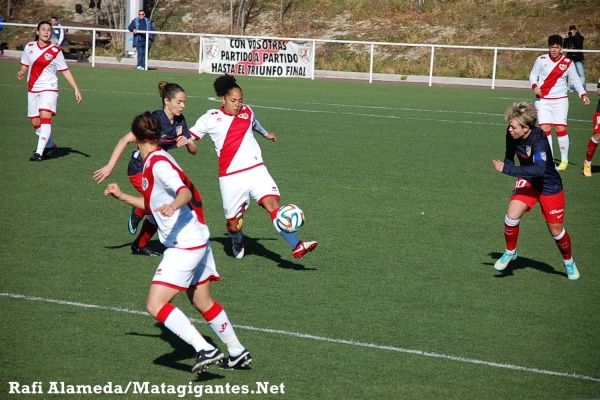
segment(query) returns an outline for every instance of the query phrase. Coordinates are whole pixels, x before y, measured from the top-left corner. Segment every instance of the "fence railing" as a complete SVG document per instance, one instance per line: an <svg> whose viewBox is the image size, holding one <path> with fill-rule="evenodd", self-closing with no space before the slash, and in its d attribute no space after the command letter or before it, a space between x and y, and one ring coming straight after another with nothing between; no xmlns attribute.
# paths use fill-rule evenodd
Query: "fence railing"
<svg viewBox="0 0 600 400"><path fill-rule="evenodd" d="M353 45L365 45L369 47L370 63L368 77L369 84L373 82L373 76L374 58L376 46L430 48L429 78L428 85L432 87L435 56L436 49L453 49L493 51L493 64L491 76L491 89L495 89L498 58L498 51L523 51L543 53L548 52L548 48L531 48L488 46L469 46L455 45L400 43L322 39L291 38L263 36L211 34L201 33L158 31L140 31L138 32L160 35L189 36L198 37L199 47L198 72L200 73L201 58L204 54L202 46L204 38L229 38L270 40L300 42L312 42L313 66L313 72L311 78L314 79L314 62L316 55L316 43L329 43ZM61 28L82 31L90 31L95 39L97 32L130 33L124 29L96 28L80 27L61 25ZM96 56L96 44L94 39L91 48L90 62L95 68ZM3 26L29 27L36 28L38 25L2 22ZM146 59L145 65L147 70L148 62L148 35L146 35ZM600 50L576 50L579 52L600 54Z"/></svg>

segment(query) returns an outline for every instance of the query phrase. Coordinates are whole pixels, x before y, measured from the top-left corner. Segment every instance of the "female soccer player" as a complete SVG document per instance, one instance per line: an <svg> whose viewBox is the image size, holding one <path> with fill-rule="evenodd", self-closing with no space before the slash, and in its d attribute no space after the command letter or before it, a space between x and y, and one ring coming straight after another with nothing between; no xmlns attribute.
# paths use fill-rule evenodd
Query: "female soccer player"
<svg viewBox="0 0 600 400"><path fill-rule="evenodd" d="M591 166L593 158L598 146L598 144L600 141L600 99L598 102L597 108L594 114L592 123L593 129L592 127L593 134L588 143L587 148L586 159L584 163L583 170L583 175L587 177L591 177L592 175ZM600 78L597 85L597 93L600 97Z"/></svg>
<svg viewBox="0 0 600 400"><path fill-rule="evenodd" d="M259 132L265 139L276 142L276 135L265 130L255 118L252 109L243 103L242 89L237 85L235 77L228 75L217 77L213 85L217 95L221 97L222 105L220 109L208 110L206 114L200 117L190 131L193 137L199 141L206 133L213 140L218 157L219 167L219 180L224 212L227 223L226 228L233 244L232 248L235 258L244 257L244 251L242 227L244 214L249 206L249 197L252 196L269 214L273 222L280 207L280 194L277 186L263 162L260 147L253 134L253 130ZM275 229L283 236L293 251L293 256L297 259L314 250L319 244L315 241L304 242L299 240L296 233L287 233L282 231L274 224Z"/></svg>
<svg viewBox="0 0 600 400"><path fill-rule="evenodd" d="M178 84L161 81L158 86L164 109L154 111L153 114L160 119L162 127L162 137L157 144L165 150L186 146L188 152L194 156L197 152L197 148L189 133L185 118L182 113L185 108L186 95L184 90ZM150 215L143 224L138 236L131 246L133 254L152 256L161 255L148 247L147 243L156 232L157 226L150 213L134 207L128 221L128 227L131 234L136 234L140 220L146 215ZM135 142L135 137L131 131L119 140L107 165L94 172L93 178L99 183L105 180L112 172L118 160L129 143ZM142 194L142 173L143 161L139 149L136 148L132 153L128 168L128 176L133 186Z"/></svg>
<svg viewBox="0 0 600 400"><path fill-rule="evenodd" d="M28 115L36 134L39 138L36 150L30 158L31 161L42 161L43 157L49 157L56 148L56 144L50 139L52 118L56 114L58 94L58 78L55 72L60 71L75 91L75 97L78 104L83 100L75 80L66 63L61 49L51 43L52 25L47 21L42 21L36 26L36 39L26 45L21 58L21 67L17 74L17 79L22 80L27 72L28 94Z"/></svg>
<svg viewBox="0 0 600 400"><path fill-rule="evenodd" d="M160 240L167 248L152 280L146 303L147 311L176 335L194 347L197 353L192 372L201 373L214 363L220 362L219 367L225 369L236 369L248 366L252 361L251 355L240 342L227 315L220 304L210 296L210 281L220 280L214 261L209 240L210 233L204 219L201 195L170 154L161 148L158 143L161 138L161 121L153 114L146 112L135 117L131 129L143 160L142 183L142 197L124 194L116 183L109 184L104 193L135 207L150 211L157 222ZM184 313L170 303L180 291L186 292L189 300L207 321L215 333L227 345L229 356L226 360L222 352L207 342Z"/></svg>
<svg viewBox="0 0 600 400"><path fill-rule="evenodd" d="M551 154L550 146L544 133L536 124L536 110L532 104L524 102L516 103L506 111L505 118L509 123L506 136L506 152L504 162L497 160L492 161L497 171L517 178L505 218L504 231L506 246L506 250L500 259L496 261L494 268L499 271L503 271L511 261L517 259L517 243L519 231L519 223L522 216L529 211L539 202L543 218L563 257L568 279L573 280L578 280L580 276L572 256L571 241L569 235L563 227L565 208L565 200L561 177L552 161L546 160ZM514 162L515 155L519 158L520 167L516 166Z"/></svg>

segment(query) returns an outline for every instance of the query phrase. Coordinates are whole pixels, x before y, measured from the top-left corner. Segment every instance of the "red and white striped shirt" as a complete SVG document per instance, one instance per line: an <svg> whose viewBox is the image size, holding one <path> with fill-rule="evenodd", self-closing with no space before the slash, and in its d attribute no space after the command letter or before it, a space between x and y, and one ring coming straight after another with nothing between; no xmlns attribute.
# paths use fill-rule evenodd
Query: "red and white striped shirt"
<svg viewBox="0 0 600 400"><path fill-rule="evenodd" d="M587 93L581 82L571 59L562 54L554 61L548 53L537 58L530 73L529 80L532 89L539 87L542 92L541 99L555 99L567 97L568 90L567 77L572 82L580 97Z"/></svg>
<svg viewBox="0 0 600 400"><path fill-rule="evenodd" d="M57 71L63 72L69 69L68 68L61 49L51 43L44 47L40 48L38 42L34 41L27 44L23 52L21 60L21 64L29 67L27 80L28 84L28 91L34 93L46 91L58 91L58 82Z"/></svg>
<svg viewBox="0 0 600 400"><path fill-rule="evenodd" d="M214 142L219 164L219 177L230 175L251 169L263 164L261 149L253 134L254 114L249 106L243 105L238 115L234 116L226 112L223 108L210 110L198 119L194 126L188 129L195 140L200 140L205 134L209 135Z"/></svg>

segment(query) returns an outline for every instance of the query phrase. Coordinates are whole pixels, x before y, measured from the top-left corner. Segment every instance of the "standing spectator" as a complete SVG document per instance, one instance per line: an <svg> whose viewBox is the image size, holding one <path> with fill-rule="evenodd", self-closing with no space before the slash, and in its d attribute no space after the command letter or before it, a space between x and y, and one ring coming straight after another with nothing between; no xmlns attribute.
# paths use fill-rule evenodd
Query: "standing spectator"
<svg viewBox="0 0 600 400"><path fill-rule="evenodd" d="M591 177L592 175L591 166L593 157L597 149L598 145L600 141L600 99L598 102L597 108L593 117L592 128L593 134L589 141L587 146L586 159L584 163L583 170L583 175L587 177ZM600 97L600 78L597 85L597 93Z"/></svg>
<svg viewBox="0 0 600 400"><path fill-rule="evenodd" d="M564 48L569 49L583 50L584 41L584 37L580 34L575 26L571 25L569 28L568 35L564 42ZM580 52L568 52L567 57L571 58L575 66L576 70L584 89L586 89L586 78L584 62L584 53ZM572 80L569 80L569 89L573 91L575 90Z"/></svg>
<svg viewBox="0 0 600 400"><path fill-rule="evenodd" d="M549 231L562 255L569 280L578 280L580 276L572 256L571 238L563 227L565 216L565 197L561 178L553 163L548 159L550 148L542 130L536 126L536 111L532 104L524 102L516 103L505 112L505 118L509 123L506 133L506 148L504 161L493 160L494 167L497 171L517 178L508 207L504 223L504 233L506 245L506 250L493 267L498 271L504 271L511 261L517 259L517 244L519 233L520 219L539 202L542 215L546 222ZM514 156L517 156L520 166L515 165Z"/></svg>
<svg viewBox="0 0 600 400"><path fill-rule="evenodd" d="M134 33L133 41L133 45L136 49L137 55L137 65L136 69L141 70L146 70L146 34L138 31L153 31L154 28L150 20L146 18L146 14L144 10L139 10L138 17L132 20L128 28L129 31ZM155 34L149 34L148 41L148 52L155 38Z"/></svg>
<svg viewBox="0 0 600 400"><path fill-rule="evenodd" d="M566 170L568 166L569 139L567 129L567 118L569 105L568 96L567 77L572 81L585 106L589 105L590 101L579 79L572 60L566 57L562 53L563 38L556 34L548 37L549 53L538 57L530 73L529 82L536 96L535 104L539 126L546 134L550 147L551 153L549 157L553 158L551 130L554 125L560 150L561 160L557 170Z"/></svg>
<svg viewBox="0 0 600 400"><path fill-rule="evenodd" d="M50 156L56 147L50 137L52 118L56 114L58 95L58 82L57 71L61 72L74 90L77 103L82 102L82 97L75 80L66 63L61 49L53 45L50 40L52 26L49 21L43 21L38 24L36 31L36 40L27 44L21 58L21 67L17 74L18 79L23 80L27 71L28 97L28 117L39 138L36 150L30 158L30 161L42 161L43 157Z"/></svg>
<svg viewBox="0 0 600 400"><path fill-rule="evenodd" d="M59 46L63 45L65 35L64 30L61 25L60 21L57 17L53 16L50 21L52 25L51 41L55 46Z"/></svg>
<svg viewBox="0 0 600 400"><path fill-rule="evenodd" d="M1 35L1 31L4 29L4 25L1 23L4 22L4 20L0 11L0 33ZM3 49L0 49L0 56L3 56Z"/></svg>

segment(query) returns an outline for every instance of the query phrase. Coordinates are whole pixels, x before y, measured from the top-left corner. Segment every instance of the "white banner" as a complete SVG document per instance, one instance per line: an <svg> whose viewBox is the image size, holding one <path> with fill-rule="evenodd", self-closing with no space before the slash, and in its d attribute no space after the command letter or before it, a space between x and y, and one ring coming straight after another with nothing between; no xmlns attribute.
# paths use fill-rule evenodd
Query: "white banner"
<svg viewBox="0 0 600 400"><path fill-rule="evenodd" d="M313 49L310 42L300 44L285 40L266 39L206 37L203 41L202 50L203 54L200 69L201 73L278 77L297 77L312 78L313 70Z"/></svg>

